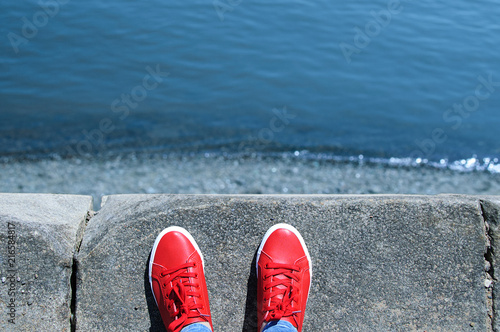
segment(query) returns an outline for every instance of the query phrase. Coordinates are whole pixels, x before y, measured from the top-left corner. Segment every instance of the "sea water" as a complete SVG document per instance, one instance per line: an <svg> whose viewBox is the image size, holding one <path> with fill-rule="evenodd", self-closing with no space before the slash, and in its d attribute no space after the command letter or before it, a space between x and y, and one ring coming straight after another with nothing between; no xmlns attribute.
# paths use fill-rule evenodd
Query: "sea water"
<svg viewBox="0 0 500 332"><path fill-rule="evenodd" d="M39 166L49 161L72 170L68 163L81 162L88 168L119 160L129 169L139 166L130 161L139 158L145 167L153 160L170 160L171 165L183 165L182 158L204 161L223 158L232 165L252 159L262 170L274 162L367 165L375 167L403 167L410 170L408 178L415 178L423 166L455 172L472 170L492 174L500 173L500 146L498 140L500 93L500 7L493 1L343 1L263 1L259 0L149 1L103 1L41 0L1 2L0 7L0 35L2 39L0 58L0 151L4 169L20 173L30 163ZM3 180L3 191L23 191L26 185ZM36 190L58 191L57 186L44 188L48 181L24 179L38 183ZM127 191L102 179L108 186L104 193ZM135 184L139 191L160 191L152 186ZM192 192L217 192L219 187L207 187ZM262 187L253 191L284 192L282 187L276 190ZM388 192L371 188L366 192ZM300 192L321 192L319 188Z"/></svg>

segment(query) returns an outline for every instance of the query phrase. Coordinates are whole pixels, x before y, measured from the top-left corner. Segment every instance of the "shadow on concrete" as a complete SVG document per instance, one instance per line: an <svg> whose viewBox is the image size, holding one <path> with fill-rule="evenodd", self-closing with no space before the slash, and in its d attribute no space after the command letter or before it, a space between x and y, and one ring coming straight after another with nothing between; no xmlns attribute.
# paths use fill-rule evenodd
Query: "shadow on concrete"
<svg viewBox="0 0 500 332"><path fill-rule="evenodd" d="M166 331L159 311L153 296L149 280L149 263L151 256L150 254L146 263L144 275L144 285L145 293L150 319L151 326L149 332L164 332Z"/></svg>
<svg viewBox="0 0 500 332"><path fill-rule="evenodd" d="M257 249L254 254L250 269L250 274L247 283L247 292L245 310L245 315L243 323L243 327L242 332L256 332L257 330L257 284L256 265Z"/></svg>

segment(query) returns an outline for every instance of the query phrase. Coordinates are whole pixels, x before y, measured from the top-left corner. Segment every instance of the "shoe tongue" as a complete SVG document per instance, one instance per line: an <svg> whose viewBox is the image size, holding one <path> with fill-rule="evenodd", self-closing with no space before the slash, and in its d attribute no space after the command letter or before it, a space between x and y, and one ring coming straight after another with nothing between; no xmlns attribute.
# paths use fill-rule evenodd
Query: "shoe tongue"
<svg viewBox="0 0 500 332"><path fill-rule="evenodd" d="M174 285L173 289L171 290L175 293L175 297L176 301L174 302L178 302L180 304L181 304L186 301L185 295L186 291L184 285L183 285L181 280L178 280Z"/></svg>
<svg viewBox="0 0 500 332"><path fill-rule="evenodd" d="M274 290L280 290L280 294L275 296L277 297L275 298L282 300L286 294L287 286L282 284L278 284L280 285L274 286ZM275 276L274 276L273 280L275 281L279 280L283 280L284 284L285 283L289 282L289 278L282 274L280 274Z"/></svg>

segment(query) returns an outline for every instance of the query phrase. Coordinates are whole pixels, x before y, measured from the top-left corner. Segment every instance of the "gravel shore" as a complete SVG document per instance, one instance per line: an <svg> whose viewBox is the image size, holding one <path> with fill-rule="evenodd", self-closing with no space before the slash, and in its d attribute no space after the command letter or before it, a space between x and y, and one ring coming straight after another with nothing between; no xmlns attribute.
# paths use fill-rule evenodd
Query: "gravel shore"
<svg viewBox="0 0 500 332"><path fill-rule="evenodd" d="M467 172L436 168L428 166L393 166L373 163L324 160L313 160L275 156L271 157L246 157L202 155L188 156L156 155L145 157L129 155L120 157L92 159L71 159L24 161L9 161L0 163L0 192L13 192L79 194L93 195L97 209L102 195L134 193L230 194L412 194L435 194L444 193L496 195L500 193L500 174L486 171L471 171Z"/></svg>

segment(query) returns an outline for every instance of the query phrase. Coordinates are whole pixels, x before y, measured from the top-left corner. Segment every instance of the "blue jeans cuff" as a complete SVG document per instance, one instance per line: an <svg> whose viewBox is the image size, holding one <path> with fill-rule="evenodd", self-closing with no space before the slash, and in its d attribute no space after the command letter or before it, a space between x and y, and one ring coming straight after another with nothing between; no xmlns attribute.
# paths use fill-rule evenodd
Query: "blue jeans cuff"
<svg viewBox="0 0 500 332"><path fill-rule="evenodd" d="M204 325L200 323L194 323L185 327L180 331L183 332L211 332L211 330L209 328Z"/></svg>
<svg viewBox="0 0 500 332"><path fill-rule="evenodd" d="M289 322L281 320L277 320L279 321L272 321L267 324L266 325L262 331L263 332L297 332L297 329Z"/></svg>

